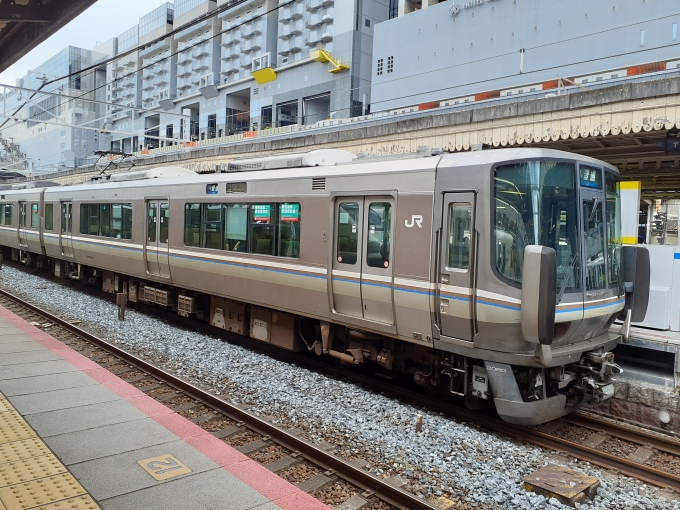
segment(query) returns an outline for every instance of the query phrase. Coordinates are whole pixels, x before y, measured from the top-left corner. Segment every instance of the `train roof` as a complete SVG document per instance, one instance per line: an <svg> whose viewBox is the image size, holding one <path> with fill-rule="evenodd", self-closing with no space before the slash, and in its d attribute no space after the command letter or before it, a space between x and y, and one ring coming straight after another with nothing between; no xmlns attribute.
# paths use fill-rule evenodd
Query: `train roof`
<svg viewBox="0 0 680 510"><path fill-rule="evenodd" d="M163 186L193 183L215 183L293 179L300 178L326 178L356 175L400 173L434 170L438 167L449 167L483 165L506 161L546 158L552 159L582 161L603 166L614 172L619 173L616 168L597 159L552 149L530 148L504 148L489 150L473 151L445 154L428 152L408 153L385 156L361 157L351 161L327 166L316 166L255 170L213 174L187 174L186 169L179 167L161 167L168 170L183 169L172 177L164 177L164 172L147 171L148 177L131 180L103 181L50 189L46 189L46 193L64 192L66 188L71 192L98 189L128 189L140 187ZM9 190L3 193L8 195L24 193L29 190ZM40 191L34 187L33 192Z"/></svg>

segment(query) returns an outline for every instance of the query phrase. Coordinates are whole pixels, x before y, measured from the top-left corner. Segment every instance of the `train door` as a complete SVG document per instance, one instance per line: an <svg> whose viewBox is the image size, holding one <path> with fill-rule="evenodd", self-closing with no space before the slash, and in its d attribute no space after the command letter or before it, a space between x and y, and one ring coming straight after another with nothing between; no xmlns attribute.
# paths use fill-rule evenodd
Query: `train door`
<svg viewBox="0 0 680 510"><path fill-rule="evenodd" d="M147 216L146 235L145 256L147 271L152 275L170 278L169 261L169 202L166 200L147 200Z"/></svg>
<svg viewBox="0 0 680 510"><path fill-rule="evenodd" d="M390 197L379 197L366 197L364 201L364 219L362 223L364 227L364 255L362 263L361 292L364 318L370 320L387 324L394 324L393 289L393 263L391 250L393 231L394 200Z"/></svg>
<svg viewBox="0 0 680 510"><path fill-rule="evenodd" d="M607 267L616 261L616 257L608 257L606 234L606 229L612 227L606 220L605 213L610 204L606 201L601 168L580 165L579 169L581 189L581 218L583 229L583 282L584 287L583 304L583 318L582 329L592 331L600 328L608 317L603 309L614 304L618 291L617 271Z"/></svg>
<svg viewBox="0 0 680 510"><path fill-rule="evenodd" d="M19 201L19 217L18 228L19 244L21 249L26 250L28 249L27 235L26 228L28 219L27 218L28 213L27 208L27 203L24 201Z"/></svg>
<svg viewBox="0 0 680 510"><path fill-rule="evenodd" d="M439 281L437 287L438 317L442 339L446 342L446 337L472 341L474 336L474 284L473 280L475 255L475 227L474 223L475 211L475 194L470 192L445 193L443 204L439 264Z"/></svg>
<svg viewBox="0 0 680 510"><path fill-rule="evenodd" d="M61 225L60 230L60 243L62 256L71 258L73 257L72 238L72 202L61 202L60 215L60 221Z"/></svg>
<svg viewBox="0 0 680 510"><path fill-rule="evenodd" d="M335 242L332 269L332 282L334 309L337 313L363 319L363 308L361 294L361 263L363 259L362 225L364 201L363 197L342 197L335 203Z"/></svg>
<svg viewBox="0 0 680 510"><path fill-rule="evenodd" d="M342 197L337 199L335 205L335 235L332 271L332 282L334 309L336 313L387 324L393 324L393 288L391 242L393 231L394 200L390 197L373 196L369 197Z"/></svg>

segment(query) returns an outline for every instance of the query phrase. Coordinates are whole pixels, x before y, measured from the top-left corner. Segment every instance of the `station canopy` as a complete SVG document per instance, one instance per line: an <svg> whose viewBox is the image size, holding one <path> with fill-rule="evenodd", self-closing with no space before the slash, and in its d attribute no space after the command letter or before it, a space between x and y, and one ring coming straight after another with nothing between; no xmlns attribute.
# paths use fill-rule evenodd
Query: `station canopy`
<svg viewBox="0 0 680 510"><path fill-rule="evenodd" d="M0 73L59 30L89 7L94 4L97 0L0 0Z"/></svg>

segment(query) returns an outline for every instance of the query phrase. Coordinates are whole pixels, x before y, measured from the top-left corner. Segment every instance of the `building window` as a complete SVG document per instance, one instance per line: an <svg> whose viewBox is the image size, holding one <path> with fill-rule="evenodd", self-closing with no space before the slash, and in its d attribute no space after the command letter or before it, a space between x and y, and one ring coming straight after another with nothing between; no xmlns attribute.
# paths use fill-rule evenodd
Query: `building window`
<svg viewBox="0 0 680 510"><path fill-rule="evenodd" d="M365 19L365 27L371 28L370 27L370 19Z"/></svg>
<svg viewBox="0 0 680 510"><path fill-rule="evenodd" d="M391 73L393 72L394 64L394 58L393 56L389 56L387 62L387 73Z"/></svg>
<svg viewBox="0 0 680 510"><path fill-rule="evenodd" d="M379 76L383 74L383 59L378 59L377 62L377 75Z"/></svg>

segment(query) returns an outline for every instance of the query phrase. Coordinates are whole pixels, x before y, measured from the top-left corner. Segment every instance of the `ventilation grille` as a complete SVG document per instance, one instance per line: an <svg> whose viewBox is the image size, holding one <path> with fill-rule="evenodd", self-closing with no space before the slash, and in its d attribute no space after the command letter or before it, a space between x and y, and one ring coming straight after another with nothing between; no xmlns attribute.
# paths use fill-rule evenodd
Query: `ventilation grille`
<svg viewBox="0 0 680 510"><path fill-rule="evenodd" d="M243 171L252 170L260 170L264 169L264 165L261 161L257 163L229 163L227 172Z"/></svg>
<svg viewBox="0 0 680 510"><path fill-rule="evenodd" d="M325 190L326 180L325 178L313 178L312 181L312 190Z"/></svg>

